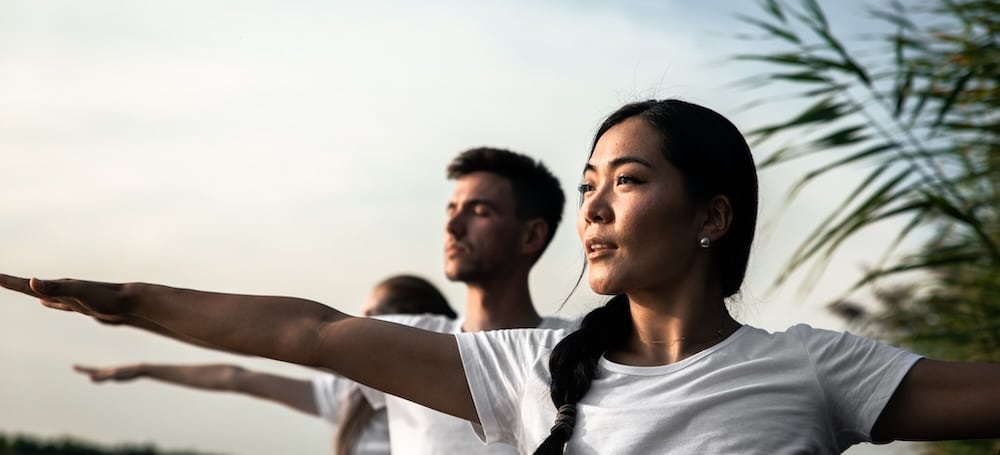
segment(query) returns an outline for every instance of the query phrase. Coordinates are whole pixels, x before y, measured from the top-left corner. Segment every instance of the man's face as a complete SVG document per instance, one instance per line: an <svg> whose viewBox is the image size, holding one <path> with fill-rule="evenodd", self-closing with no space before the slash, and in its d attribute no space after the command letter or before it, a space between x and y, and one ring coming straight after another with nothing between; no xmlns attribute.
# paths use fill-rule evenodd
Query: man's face
<svg viewBox="0 0 1000 455"><path fill-rule="evenodd" d="M486 281L496 274L513 267L520 255L522 224L516 217L516 209L510 180L489 172L474 172L458 178L454 192L448 204L445 243L445 274L450 280L468 283L476 283Z"/></svg>

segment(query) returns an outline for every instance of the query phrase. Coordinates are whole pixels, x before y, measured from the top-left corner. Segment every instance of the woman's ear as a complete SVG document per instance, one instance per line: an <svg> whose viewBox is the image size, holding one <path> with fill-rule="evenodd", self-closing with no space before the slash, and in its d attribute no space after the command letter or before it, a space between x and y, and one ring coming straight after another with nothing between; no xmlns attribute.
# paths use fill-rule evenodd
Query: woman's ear
<svg viewBox="0 0 1000 455"><path fill-rule="evenodd" d="M721 195L717 195L712 197L706 206L705 218L701 230L700 237L708 237L711 242L715 242L725 235L732 223L733 211L728 197Z"/></svg>
<svg viewBox="0 0 1000 455"><path fill-rule="evenodd" d="M524 228L522 232L521 253L535 257L544 249L548 235L548 225L542 218L535 218L524 223Z"/></svg>

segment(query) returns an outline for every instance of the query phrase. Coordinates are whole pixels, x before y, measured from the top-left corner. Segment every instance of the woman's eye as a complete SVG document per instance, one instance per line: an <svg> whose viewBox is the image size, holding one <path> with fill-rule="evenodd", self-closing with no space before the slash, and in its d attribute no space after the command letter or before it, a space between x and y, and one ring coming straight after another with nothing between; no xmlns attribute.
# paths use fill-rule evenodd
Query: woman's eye
<svg viewBox="0 0 1000 455"><path fill-rule="evenodd" d="M634 178L626 175L625 175L621 175L617 177L616 178L616 185L631 184L639 182Z"/></svg>
<svg viewBox="0 0 1000 455"><path fill-rule="evenodd" d="M594 189L593 185L585 183L579 185L578 188L579 193L583 194L594 190Z"/></svg>

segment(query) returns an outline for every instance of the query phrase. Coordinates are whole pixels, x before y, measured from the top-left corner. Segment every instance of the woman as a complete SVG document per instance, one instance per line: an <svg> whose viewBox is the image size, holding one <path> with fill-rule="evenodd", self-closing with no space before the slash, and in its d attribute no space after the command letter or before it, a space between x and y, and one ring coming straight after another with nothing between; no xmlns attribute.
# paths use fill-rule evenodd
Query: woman
<svg viewBox="0 0 1000 455"><path fill-rule="evenodd" d="M756 218L756 176L749 150L737 129L718 113L690 103L668 100L628 104L610 116L599 129L583 177L578 229L589 265L589 284L596 292L616 296L586 316L578 332L530 329L447 335L350 317L315 302L300 299L208 293L140 283L114 284L66 280L46 281L0 276L0 285L41 298L47 306L139 325L149 323L234 351L329 368L355 380L479 424L486 440L512 442L525 452L570 453L835 453L858 441L1000 437L1000 366L935 362L867 339L797 326L776 335L736 323L726 310L724 300L738 291L744 275Z"/></svg>
<svg viewBox="0 0 1000 455"><path fill-rule="evenodd" d="M342 383L335 381L332 375L322 375L313 379L313 389L318 413L337 426L334 442L334 455L388 453L388 425L385 408L375 410L356 387L346 391L342 390ZM453 320L457 315L442 293L429 281L413 275L395 275L377 283L362 310L362 314L367 317L394 314L439 314Z"/></svg>
<svg viewBox="0 0 1000 455"><path fill-rule="evenodd" d="M459 337L459 345L486 440L516 441L524 451L539 447L536 453L562 453L565 442L569 453L658 453L665 449L677 453L835 453L857 442L872 440L872 427L895 388L919 357L869 340L798 326L785 333L773 334L738 324L726 310L725 299L736 294L742 283L753 238L757 204L757 179L750 151L737 129L719 114L696 105L671 100L629 104L610 116L599 129L583 177L578 229L589 267L589 282L594 291L616 297L584 318L581 329L572 334L533 332ZM540 404L529 397L549 393L553 402ZM487 365L485 369L471 368L476 363ZM545 423L555 419L551 432Z"/></svg>

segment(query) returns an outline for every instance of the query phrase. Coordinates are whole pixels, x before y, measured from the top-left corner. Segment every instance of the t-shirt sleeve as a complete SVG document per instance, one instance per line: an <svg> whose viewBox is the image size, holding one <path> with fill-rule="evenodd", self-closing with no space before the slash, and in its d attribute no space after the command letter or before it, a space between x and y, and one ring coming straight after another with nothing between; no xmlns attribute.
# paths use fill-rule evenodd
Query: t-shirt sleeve
<svg viewBox="0 0 1000 455"><path fill-rule="evenodd" d="M801 338L813 362L817 378L834 419L840 438L871 442L871 430L882 411L909 370L921 356L878 341L847 333L816 329L801 324L788 330Z"/></svg>
<svg viewBox="0 0 1000 455"><path fill-rule="evenodd" d="M341 412L341 404L348 395L358 384L348 379L338 376L330 374L324 374L313 377L312 383L315 405L320 416L333 425L338 425Z"/></svg>
<svg viewBox="0 0 1000 455"><path fill-rule="evenodd" d="M524 384L531 370L544 367L547 374L547 362L549 349L562 331L531 329L516 329L456 334L456 337L469 387L481 424L472 426L481 440L488 444L498 442L516 446L521 422L521 406Z"/></svg>
<svg viewBox="0 0 1000 455"><path fill-rule="evenodd" d="M381 391L359 384L357 385L363 398L376 410L380 410L386 407L385 393Z"/></svg>

